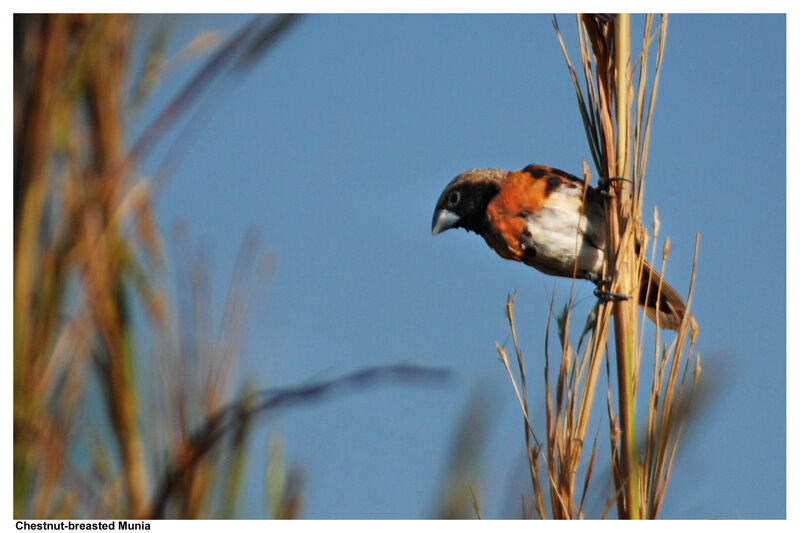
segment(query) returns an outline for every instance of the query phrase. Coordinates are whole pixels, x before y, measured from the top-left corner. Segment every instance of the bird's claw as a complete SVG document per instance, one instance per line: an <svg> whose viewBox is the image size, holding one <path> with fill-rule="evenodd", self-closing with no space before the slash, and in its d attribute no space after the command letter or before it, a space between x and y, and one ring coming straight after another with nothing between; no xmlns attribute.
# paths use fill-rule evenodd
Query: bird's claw
<svg viewBox="0 0 800 533"><path fill-rule="evenodd" d="M596 297L600 300L604 302L615 301L622 301L627 300L631 297L624 294L612 292L607 290L602 289L598 286L593 292Z"/></svg>
<svg viewBox="0 0 800 533"><path fill-rule="evenodd" d="M622 301L630 298L628 295L612 292L603 288L610 286L613 280L609 277L607 278L603 278L598 274L591 272L586 272L585 274L586 278L596 284L597 286L594 290L594 295L603 302L614 301Z"/></svg>

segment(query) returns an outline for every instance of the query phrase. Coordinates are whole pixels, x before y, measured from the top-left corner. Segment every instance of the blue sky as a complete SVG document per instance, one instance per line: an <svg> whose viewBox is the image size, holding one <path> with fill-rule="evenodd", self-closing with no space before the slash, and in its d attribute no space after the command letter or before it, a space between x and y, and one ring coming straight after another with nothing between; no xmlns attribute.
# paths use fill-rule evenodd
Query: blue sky
<svg viewBox="0 0 800 533"><path fill-rule="evenodd" d="M455 174L473 167L520 168L533 161L580 174L582 158L590 159L573 91L548 15L327 15L306 17L246 76L212 94L214 111L156 202L166 236L176 219L186 221L194 240L212 252L214 293L221 308L242 235L254 226L277 259L277 271L249 316L239 373L266 387L337 376L361 367L403 361L449 367L458 372L456 382L447 389L383 388L288 412L262 425L255 435L243 517L262 517L264 460L268 435L278 433L285 439L288 458L299 462L305 470L307 518L424 518L435 508L451 440L472 389L483 389L491 417L477 492L485 517L515 516L520 492L530 487L515 474L524 463L520 412L493 345L509 337L503 313L506 293L517 290L516 315L530 374L539 376L549 293L556 282L559 305L564 303L570 285L496 256L479 238L461 231L430 237L430 218L440 191ZM651 140L646 189L646 220L653 204L659 207L662 231L673 243L666 276L683 294L688 289L695 232L702 234L693 310L702 328L697 348L702 355L707 396L680 449L662 515L666 518L779 518L785 516L786 408L786 93L785 16L771 16L671 15ZM200 30L236 31L249 19L245 16L175 16L168 54L175 54ZM131 140L195 70L197 62L170 71L131 128ZM559 21L573 60L577 58L574 16L561 15ZM140 20L137 37L146 40L161 17ZM584 310L592 304L591 286L581 283L576 291ZM543 396L541 379L529 379L529 393L535 401ZM142 166L145 173L158 167L159 151ZM634 18L634 46L640 41L640 22Z"/></svg>

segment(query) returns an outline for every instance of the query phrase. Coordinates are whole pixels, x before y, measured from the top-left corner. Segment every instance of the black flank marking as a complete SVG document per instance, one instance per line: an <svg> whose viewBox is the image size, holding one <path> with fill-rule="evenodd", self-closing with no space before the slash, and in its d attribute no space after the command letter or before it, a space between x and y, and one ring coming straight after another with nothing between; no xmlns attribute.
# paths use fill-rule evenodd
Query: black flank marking
<svg viewBox="0 0 800 533"><path fill-rule="evenodd" d="M546 184L545 195L549 196L554 190L560 186L565 183L558 175L549 174L546 178Z"/></svg>
<svg viewBox="0 0 800 533"><path fill-rule="evenodd" d="M532 235L530 231L527 228L522 231L522 237L524 240L520 243L523 254L522 258L523 262L533 259L538 253L535 245L531 243Z"/></svg>
<svg viewBox="0 0 800 533"><path fill-rule="evenodd" d="M523 262L526 262L526 260L531 260L536 257L538 252L535 246L531 244L526 244L522 246L523 256Z"/></svg>

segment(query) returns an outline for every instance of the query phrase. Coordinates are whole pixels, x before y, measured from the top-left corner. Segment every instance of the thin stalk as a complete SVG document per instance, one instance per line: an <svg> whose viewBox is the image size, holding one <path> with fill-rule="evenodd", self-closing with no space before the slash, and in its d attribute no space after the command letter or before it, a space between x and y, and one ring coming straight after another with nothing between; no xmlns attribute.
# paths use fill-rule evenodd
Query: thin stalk
<svg viewBox="0 0 800 533"><path fill-rule="evenodd" d="M633 376L634 355L636 351L635 322L630 320L633 304L628 300L615 303L614 316L618 382L619 406L622 437L622 471L625 481L626 516L632 519L640 519L639 496L640 490L638 473L639 467L635 428L635 402ZM617 176L628 177L629 101L628 97L630 49L630 14L619 14L616 20L615 34L616 98L616 123L617 127L616 146L616 164ZM620 198L612 197L610 218L611 250L618 250L621 257L614 257L617 266L615 279L619 283L618 290L626 294L632 294L633 283L631 277L632 272L633 246L619 246L619 231L628 229L617 227L620 213L630 200L624 185L617 188Z"/></svg>

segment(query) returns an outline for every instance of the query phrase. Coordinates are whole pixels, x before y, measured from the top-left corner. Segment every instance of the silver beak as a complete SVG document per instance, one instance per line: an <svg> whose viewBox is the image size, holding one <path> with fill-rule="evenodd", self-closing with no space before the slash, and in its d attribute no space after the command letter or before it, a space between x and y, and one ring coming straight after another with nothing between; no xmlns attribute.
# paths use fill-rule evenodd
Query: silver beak
<svg viewBox="0 0 800 533"><path fill-rule="evenodd" d="M435 211L432 222L432 235L434 236L454 226L460 219L460 217L454 213L445 209L440 209Z"/></svg>

